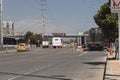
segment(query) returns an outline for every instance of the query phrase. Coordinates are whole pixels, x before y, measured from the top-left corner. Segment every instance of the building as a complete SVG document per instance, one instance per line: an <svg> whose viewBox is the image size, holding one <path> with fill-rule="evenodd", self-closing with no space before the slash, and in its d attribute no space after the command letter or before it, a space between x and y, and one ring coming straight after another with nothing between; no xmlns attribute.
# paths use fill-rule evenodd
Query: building
<svg viewBox="0 0 120 80"><path fill-rule="evenodd" d="M14 36L14 23L10 21L3 21L3 37L5 37Z"/></svg>

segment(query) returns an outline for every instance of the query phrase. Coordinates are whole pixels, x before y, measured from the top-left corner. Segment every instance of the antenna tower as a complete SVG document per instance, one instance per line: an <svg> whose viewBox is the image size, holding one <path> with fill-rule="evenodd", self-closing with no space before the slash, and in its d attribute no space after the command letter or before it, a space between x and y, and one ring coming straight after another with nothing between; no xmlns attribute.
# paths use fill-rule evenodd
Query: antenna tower
<svg viewBox="0 0 120 80"><path fill-rule="evenodd" d="M41 0L41 22L42 30L41 28L42 32L42 38L44 38L45 32L45 17L46 7L47 3L46 5L47 0Z"/></svg>

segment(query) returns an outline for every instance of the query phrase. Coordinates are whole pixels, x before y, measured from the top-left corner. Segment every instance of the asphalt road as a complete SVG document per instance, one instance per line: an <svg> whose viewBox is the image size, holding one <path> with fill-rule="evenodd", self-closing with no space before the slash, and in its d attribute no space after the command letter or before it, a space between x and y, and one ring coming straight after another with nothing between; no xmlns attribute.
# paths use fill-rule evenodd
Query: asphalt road
<svg viewBox="0 0 120 80"><path fill-rule="evenodd" d="M36 49L32 49L28 52L19 52L17 53L16 51L5 54L2 53L0 56L0 80L102 80L103 78L105 64L106 58L106 54L102 51L84 51L83 53L77 52L71 49L48 49L34 48Z"/></svg>

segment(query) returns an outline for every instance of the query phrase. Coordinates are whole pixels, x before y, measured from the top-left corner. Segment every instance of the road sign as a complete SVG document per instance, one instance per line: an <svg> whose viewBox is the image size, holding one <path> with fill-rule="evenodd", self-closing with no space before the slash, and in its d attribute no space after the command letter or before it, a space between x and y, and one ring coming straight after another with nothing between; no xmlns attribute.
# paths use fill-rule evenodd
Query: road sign
<svg viewBox="0 0 120 80"><path fill-rule="evenodd" d="M120 0L111 0L111 12L114 13L120 13Z"/></svg>

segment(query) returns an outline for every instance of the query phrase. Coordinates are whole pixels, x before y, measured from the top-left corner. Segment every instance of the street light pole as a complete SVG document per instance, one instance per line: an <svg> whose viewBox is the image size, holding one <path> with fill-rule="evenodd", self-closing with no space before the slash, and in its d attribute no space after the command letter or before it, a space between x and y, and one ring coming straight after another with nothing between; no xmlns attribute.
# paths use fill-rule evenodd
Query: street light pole
<svg viewBox="0 0 120 80"><path fill-rule="evenodd" d="M3 46L3 26L2 23L3 25L2 16L2 10L3 12L2 7L2 0L0 0L0 46L2 50Z"/></svg>

